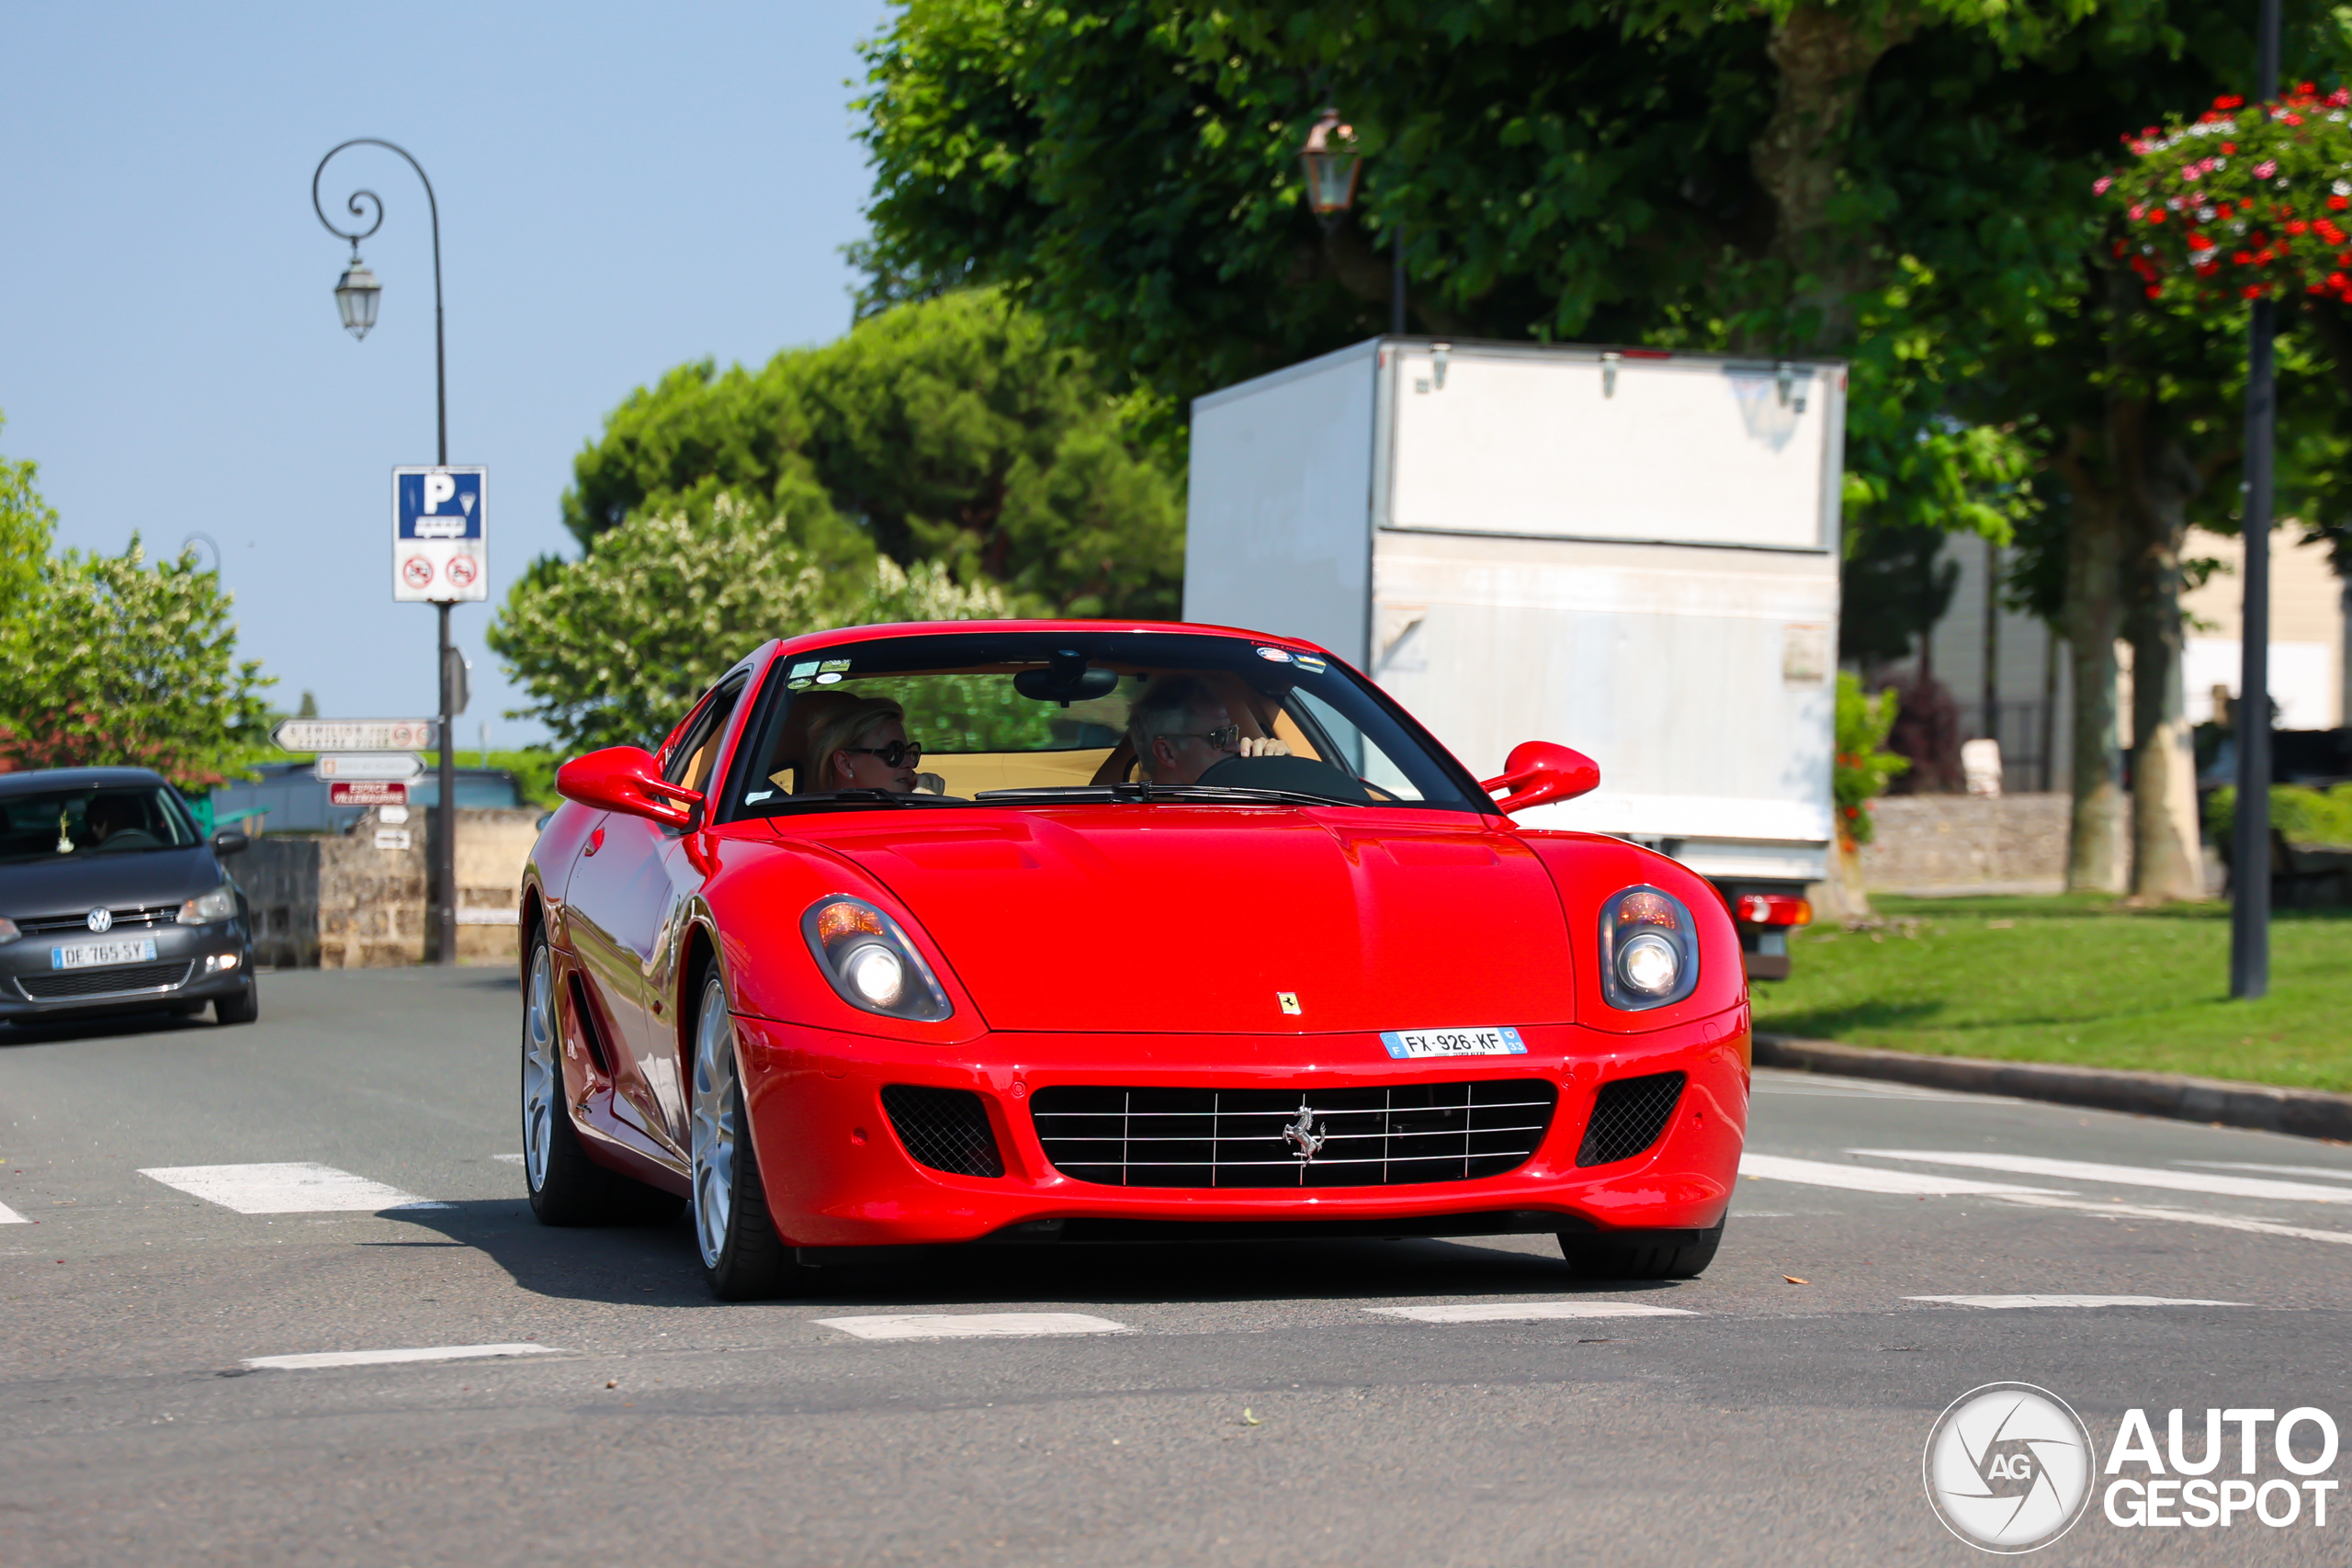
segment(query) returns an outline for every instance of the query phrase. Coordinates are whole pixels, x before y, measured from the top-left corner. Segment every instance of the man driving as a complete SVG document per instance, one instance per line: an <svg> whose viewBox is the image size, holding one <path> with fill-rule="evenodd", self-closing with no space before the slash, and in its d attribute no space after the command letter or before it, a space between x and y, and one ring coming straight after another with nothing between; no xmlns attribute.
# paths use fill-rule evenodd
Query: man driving
<svg viewBox="0 0 2352 1568"><path fill-rule="evenodd" d="M1198 782L1204 772L1231 757L1290 756L1286 743L1263 736L1244 736L1220 696L1204 681L1192 675L1170 675L1153 682L1136 701L1130 712L1129 735L1145 778L1158 784L1188 784Z"/></svg>

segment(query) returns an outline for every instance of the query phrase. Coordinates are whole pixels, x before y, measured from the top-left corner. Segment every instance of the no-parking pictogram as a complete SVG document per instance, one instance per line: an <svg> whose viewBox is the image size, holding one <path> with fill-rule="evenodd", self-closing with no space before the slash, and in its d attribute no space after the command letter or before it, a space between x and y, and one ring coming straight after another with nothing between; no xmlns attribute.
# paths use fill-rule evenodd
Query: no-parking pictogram
<svg viewBox="0 0 2352 1568"><path fill-rule="evenodd" d="M410 556L401 564L401 576L403 582L412 589L420 592L430 586L436 570L432 561L422 556Z"/></svg>

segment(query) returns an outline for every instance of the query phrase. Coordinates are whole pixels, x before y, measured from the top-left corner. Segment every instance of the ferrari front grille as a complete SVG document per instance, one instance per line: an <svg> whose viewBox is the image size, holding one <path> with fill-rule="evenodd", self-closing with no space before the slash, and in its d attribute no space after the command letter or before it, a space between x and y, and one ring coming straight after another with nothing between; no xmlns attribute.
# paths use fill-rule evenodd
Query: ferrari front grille
<svg viewBox="0 0 2352 1568"><path fill-rule="evenodd" d="M1576 1161L1579 1168L1608 1164L1634 1157L1649 1149L1660 1137L1685 1086L1687 1074L1678 1071L1613 1081L1600 1089Z"/></svg>
<svg viewBox="0 0 2352 1568"><path fill-rule="evenodd" d="M901 1145L918 1164L948 1174L990 1178L1001 1177L1004 1172L1001 1154L979 1097L972 1091L907 1085L889 1085L880 1092L883 1104Z"/></svg>
<svg viewBox="0 0 2352 1568"><path fill-rule="evenodd" d="M1558 1100L1555 1087L1543 1080L1492 1080L1362 1089L1188 1089L1060 1086L1040 1089L1029 1100L1046 1156L1066 1176L1087 1182L1128 1187L1361 1187L1466 1180L1504 1174L1530 1159L1547 1132Z"/></svg>
<svg viewBox="0 0 2352 1568"><path fill-rule="evenodd" d="M185 983L192 968L192 963L184 960L151 964L18 976L16 983L26 998L36 1001L74 999L168 991Z"/></svg>

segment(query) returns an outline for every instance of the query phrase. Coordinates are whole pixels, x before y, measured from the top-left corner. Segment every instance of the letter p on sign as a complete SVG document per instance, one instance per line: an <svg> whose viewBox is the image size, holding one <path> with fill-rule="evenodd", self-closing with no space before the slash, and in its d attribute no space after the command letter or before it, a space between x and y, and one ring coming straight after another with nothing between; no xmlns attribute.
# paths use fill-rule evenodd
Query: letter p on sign
<svg viewBox="0 0 2352 1568"><path fill-rule="evenodd" d="M456 480L453 475L435 472L424 475L424 512L427 513L436 513L442 503L453 498L456 492Z"/></svg>

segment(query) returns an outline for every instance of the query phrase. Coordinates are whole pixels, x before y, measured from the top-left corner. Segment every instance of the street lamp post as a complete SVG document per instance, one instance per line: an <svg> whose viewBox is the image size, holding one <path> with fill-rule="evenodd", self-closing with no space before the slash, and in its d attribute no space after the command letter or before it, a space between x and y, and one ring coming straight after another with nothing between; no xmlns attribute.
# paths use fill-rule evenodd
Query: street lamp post
<svg viewBox="0 0 2352 1568"><path fill-rule="evenodd" d="M2270 873L2268 791L2271 771L2271 717L2267 684L2269 541L2273 508L2276 393L2274 343L2277 304L2266 296L2254 300L2251 312L2246 412L2241 672L2236 716L2237 786L2233 829L2232 932L2229 994L2235 999L2259 999L2268 989ZM2280 47L2280 0L2262 0L2258 19L2257 102L2267 104L2278 95Z"/></svg>
<svg viewBox="0 0 2352 1568"><path fill-rule="evenodd" d="M1352 207L1361 173L1362 159L1353 128L1342 121L1336 107L1327 107L1313 126L1300 152L1309 206L1328 233ZM1402 335L1406 330L1406 269L1403 220L1399 216L1392 230L1391 306L1391 335Z"/></svg>
<svg viewBox="0 0 2352 1568"><path fill-rule="evenodd" d="M360 257L357 244L379 230L383 219L382 200L370 190L356 190L347 198L346 210L356 220L373 219L364 230L342 231L328 217L320 199L320 184L325 166L337 154L353 146L372 145L390 151L404 160L418 175L427 196L432 234L435 296L436 466L447 467L446 365L437 201L428 177L415 159L400 146L380 139L359 137L336 145L322 159L313 175L313 207L327 231L352 243L352 257L334 291L343 324L361 340L376 322L380 287ZM438 798L430 829L433 850L431 914L441 965L457 963L455 846L454 684L452 680L451 602L436 601L438 629Z"/></svg>

